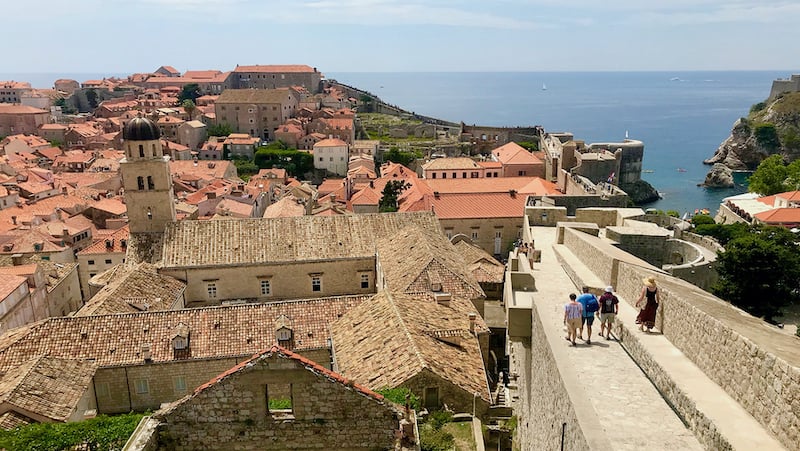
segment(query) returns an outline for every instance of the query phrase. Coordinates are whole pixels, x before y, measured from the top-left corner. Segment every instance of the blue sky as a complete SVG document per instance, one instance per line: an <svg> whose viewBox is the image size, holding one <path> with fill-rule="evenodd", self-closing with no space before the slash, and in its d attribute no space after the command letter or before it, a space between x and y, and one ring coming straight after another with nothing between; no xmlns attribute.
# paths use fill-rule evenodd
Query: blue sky
<svg viewBox="0 0 800 451"><path fill-rule="evenodd" d="M237 64L308 64L326 72L682 70L780 70L796 68L800 0L491 0L477 1L425 0L120 0L22 0L3 7L5 19L0 34L8 55L0 65L0 73L47 72L149 72L161 65L172 65L181 71L207 69L231 70Z"/></svg>

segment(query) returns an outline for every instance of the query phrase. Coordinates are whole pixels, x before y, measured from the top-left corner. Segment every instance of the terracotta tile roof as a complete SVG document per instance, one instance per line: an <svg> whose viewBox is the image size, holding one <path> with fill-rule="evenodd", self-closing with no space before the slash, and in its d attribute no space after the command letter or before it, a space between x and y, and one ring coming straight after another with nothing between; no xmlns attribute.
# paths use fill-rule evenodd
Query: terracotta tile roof
<svg viewBox="0 0 800 451"><path fill-rule="evenodd" d="M53 357L84 359L95 359L99 367L131 365L145 363L141 353L142 345L149 344L153 363L190 359L204 359L251 355L277 342L275 335L275 321L281 314L291 318L295 341L294 350L327 349L329 324L355 306L367 300L370 296L342 296L328 298L191 309L171 311L131 313L112 315L61 317L47 319L8 331L0 337L0 371L6 371L32 358L46 353ZM190 355L176 355L171 344L176 328L182 322L190 331Z"/></svg>
<svg viewBox="0 0 800 451"><path fill-rule="evenodd" d="M233 163L230 161L200 161L195 166L195 162L190 160L170 160L170 170L171 174L185 180L192 180L185 177L193 177L200 180L219 179L223 179L226 173L228 173Z"/></svg>
<svg viewBox="0 0 800 451"><path fill-rule="evenodd" d="M755 214L754 217L760 221L767 224L800 224L800 208L777 208L770 210Z"/></svg>
<svg viewBox="0 0 800 451"><path fill-rule="evenodd" d="M295 96L293 91L286 89L226 89L220 95L214 105L251 103L256 104L261 104L265 103L272 104L282 104L288 102L290 97Z"/></svg>
<svg viewBox="0 0 800 451"><path fill-rule="evenodd" d="M463 157L454 157L452 158L440 158L434 159L426 163L421 167L425 170L463 170L476 169L481 167L471 158Z"/></svg>
<svg viewBox="0 0 800 451"><path fill-rule="evenodd" d="M227 198L219 202L215 208L215 214L224 217L251 218L253 213L253 205Z"/></svg>
<svg viewBox="0 0 800 451"><path fill-rule="evenodd" d="M12 221L12 216L17 216L17 224L29 224L34 217L46 217L54 214L56 208L72 214L80 213L85 209L88 202L84 199L71 195L59 195L36 201L35 203L23 204L20 206L0 210L0 230L7 230L13 226Z"/></svg>
<svg viewBox="0 0 800 451"><path fill-rule="evenodd" d="M48 292L50 292L60 283L68 277L71 273L77 269L78 263L58 263L50 261L42 261L37 262L47 278L46 282Z"/></svg>
<svg viewBox="0 0 800 451"><path fill-rule="evenodd" d="M170 310L182 296L185 290L186 284L174 278L159 274L153 266L145 263L141 263L135 266L121 268L115 272L115 279L104 287L81 308L77 311L76 316L100 315L122 313L133 313L143 311L151 311Z"/></svg>
<svg viewBox="0 0 800 451"><path fill-rule="evenodd" d="M120 253L124 253L125 251L121 244L121 240L128 239L130 234L129 229L127 225L119 229L113 230L107 230L108 233L103 233L103 229L98 229L95 235L97 239L89 246L80 251L77 255L90 255L97 254ZM108 247L106 244L106 240L111 240L112 247Z"/></svg>
<svg viewBox="0 0 800 451"><path fill-rule="evenodd" d="M118 196L113 198L104 198L98 201L91 204L92 208L119 216L124 214L128 211L126 206Z"/></svg>
<svg viewBox="0 0 800 451"><path fill-rule="evenodd" d="M66 130L69 128L68 127L62 124L49 123L47 124L42 124L39 128L43 130Z"/></svg>
<svg viewBox="0 0 800 451"><path fill-rule="evenodd" d="M544 164L541 160L524 148L513 142L511 142L493 150L492 153L497 159L505 165L510 164Z"/></svg>
<svg viewBox="0 0 800 451"><path fill-rule="evenodd" d="M293 217L305 215L306 207L297 201L299 200L293 196L287 196L272 204L266 208L263 214L262 218L270 218Z"/></svg>
<svg viewBox="0 0 800 451"><path fill-rule="evenodd" d="M775 201L779 198L783 199L789 202L800 202L800 191L788 191L790 192L779 193L774 195L761 197L757 198L758 201L770 206L775 206Z"/></svg>
<svg viewBox="0 0 800 451"><path fill-rule="evenodd" d="M178 74L181 73L174 68L175 67L169 66L162 66L158 69L162 69L167 72L174 74Z"/></svg>
<svg viewBox="0 0 800 451"><path fill-rule="evenodd" d="M313 145L316 147L346 147L347 143L337 138L329 138L319 141Z"/></svg>
<svg viewBox="0 0 800 451"><path fill-rule="evenodd" d="M474 312L474 307L470 301L453 298L448 306L438 304L431 297L396 293L381 292L368 301L352 309L339 320L332 324L331 333L337 366L342 375L359 382L375 390L387 387L396 387L423 373L427 370L459 387L468 393L479 393L481 399L490 402L487 379L477 339L469 331L469 313ZM476 322L476 330L481 333L489 330L478 314ZM460 338L460 345L450 344L444 335Z"/></svg>
<svg viewBox="0 0 800 451"><path fill-rule="evenodd" d="M183 78L202 79L213 79L223 73L218 70L190 70L183 73ZM201 96L204 97L214 97L212 96Z"/></svg>
<svg viewBox="0 0 800 451"><path fill-rule="evenodd" d="M7 114L49 114L49 112L41 109L25 105L17 104L10 104L0 103L0 115Z"/></svg>
<svg viewBox="0 0 800 451"><path fill-rule="evenodd" d="M465 240L461 240L455 244L457 251L462 257L467 264L467 267L479 283L502 283L504 280L505 266L481 248L470 243Z"/></svg>
<svg viewBox="0 0 800 451"><path fill-rule="evenodd" d="M250 180L272 179L285 180L287 174L285 169L275 168L269 169L260 169L258 173L250 178Z"/></svg>
<svg viewBox="0 0 800 451"><path fill-rule="evenodd" d="M359 384L354 383L339 374L327 369L316 363L302 356L277 345L273 346L254 355L249 359L220 374L210 381L196 388L192 397L202 392L213 388L215 385L228 378L244 371L258 362L266 359L277 358L281 358L291 360L301 365L315 374L320 375L334 382L351 387L358 392L379 401L384 400L383 396ZM192 398L190 396L179 402L183 402Z"/></svg>
<svg viewBox="0 0 800 451"><path fill-rule="evenodd" d="M560 194L557 189L557 186L553 183L537 177L501 177L495 178L460 179L424 179L424 183L428 185L432 191L443 193L499 193L503 192L507 193L512 189L516 191L520 194L543 195L549 195Z"/></svg>
<svg viewBox="0 0 800 451"><path fill-rule="evenodd" d="M4 254L27 253L43 253L60 252L68 248L51 242L51 235L38 230L19 230L12 231L0 236L0 241L4 244L0 253Z"/></svg>
<svg viewBox="0 0 800 451"><path fill-rule="evenodd" d="M437 219L429 212L408 214L367 214L350 216L324 217L307 216L288 218L227 220L213 221L183 221L169 224L166 229L163 251L163 264L166 268L211 265L236 265L266 262L309 261L336 259L367 258L374 255L375 242L379 237L388 236L406 226L413 224L442 233Z"/></svg>
<svg viewBox="0 0 800 451"><path fill-rule="evenodd" d="M434 197L431 201L434 211L439 219L494 218L523 218L526 196L518 194L512 197L509 193L480 193L478 194L441 194L438 198Z"/></svg>
<svg viewBox="0 0 800 451"><path fill-rule="evenodd" d="M7 430L11 430L26 425L35 423L36 421L30 418L16 412L12 410L10 410L0 415L0 428Z"/></svg>
<svg viewBox="0 0 800 451"><path fill-rule="evenodd" d="M321 197L323 197L342 188L344 184L344 179L334 178L324 179L322 183L317 187L317 191Z"/></svg>
<svg viewBox="0 0 800 451"><path fill-rule="evenodd" d="M354 122L352 118L322 118L319 120L330 128L334 128L339 127L339 129L353 129L353 122Z"/></svg>
<svg viewBox="0 0 800 451"><path fill-rule="evenodd" d="M12 409L16 408L26 412L31 412L56 421L66 421L74 411L91 384L96 370L95 363L88 361L66 359L47 356L39 356L23 363L17 367L7 371L0 382L0 403L9 405Z"/></svg>
<svg viewBox="0 0 800 451"><path fill-rule="evenodd" d="M315 72L313 68L307 65L254 65L246 66L242 65L235 68L233 72L238 73L247 72L270 73L313 73Z"/></svg>
<svg viewBox="0 0 800 451"><path fill-rule="evenodd" d="M14 275L6 275L0 279L0 301L5 299L14 292L19 289L20 286L27 283L27 277Z"/></svg>
<svg viewBox="0 0 800 451"><path fill-rule="evenodd" d="M501 169L503 165L499 162L489 161L481 161L477 163L480 167L481 167L489 169Z"/></svg>
<svg viewBox="0 0 800 451"><path fill-rule="evenodd" d="M379 205L382 195L373 188L367 187L352 196L350 201L351 205Z"/></svg>
<svg viewBox="0 0 800 451"><path fill-rule="evenodd" d="M477 281L467 269L464 261L455 248L438 229L425 229L415 226L409 226L395 233L386 235L377 242L377 257L383 269L387 288L394 292L427 292L440 291L450 293L454 296L470 299L486 297ZM437 289L436 284L440 285Z"/></svg>
<svg viewBox="0 0 800 451"><path fill-rule="evenodd" d="M55 158L62 154L62 150L57 147L47 147L49 148L39 149L35 152L46 158L50 160L55 160Z"/></svg>
<svg viewBox="0 0 800 451"><path fill-rule="evenodd" d="M7 145L14 141L20 141L24 142L27 146L31 147L50 146L48 141L38 136L34 135L17 134L8 136L0 142L2 145Z"/></svg>

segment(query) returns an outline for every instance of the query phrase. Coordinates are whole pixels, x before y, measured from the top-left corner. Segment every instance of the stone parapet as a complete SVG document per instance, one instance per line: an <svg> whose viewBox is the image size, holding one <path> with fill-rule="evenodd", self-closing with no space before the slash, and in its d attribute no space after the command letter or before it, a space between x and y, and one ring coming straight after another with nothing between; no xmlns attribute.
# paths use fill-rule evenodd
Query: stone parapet
<svg viewBox="0 0 800 451"><path fill-rule="evenodd" d="M657 277L662 301L657 320L657 326L668 340L691 360L709 378L723 389L785 446L795 450L800 439L800 339L783 333L723 301L679 279ZM642 284L641 279L654 273L627 263L620 263L615 285L620 298L632 303L638 298ZM672 402L680 404L679 396Z"/></svg>

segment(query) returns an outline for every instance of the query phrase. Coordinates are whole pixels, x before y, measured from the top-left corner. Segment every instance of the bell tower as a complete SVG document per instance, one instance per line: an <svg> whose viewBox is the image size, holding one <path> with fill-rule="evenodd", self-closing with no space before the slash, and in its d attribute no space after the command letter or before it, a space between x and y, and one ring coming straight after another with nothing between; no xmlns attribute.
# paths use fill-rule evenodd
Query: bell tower
<svg viewBox="0 0 800 451"><path fill-rule="evenodd" d="M129 121L123 129L123 137L125 157L120 165L125 200L131 233L163 233L167 224L176 220L173 189L169 168L169 157L164 157L160 140L160 131L156 124L144 117L136 117Z"/></svg>

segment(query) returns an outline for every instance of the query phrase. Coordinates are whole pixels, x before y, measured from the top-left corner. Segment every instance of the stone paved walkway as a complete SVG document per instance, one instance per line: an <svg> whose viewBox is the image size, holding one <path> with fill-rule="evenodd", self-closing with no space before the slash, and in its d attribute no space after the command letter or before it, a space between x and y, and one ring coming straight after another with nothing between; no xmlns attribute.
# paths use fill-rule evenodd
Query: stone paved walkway
<svg viewBox="0 0 800 451"><path fill-rule="evenodd" d="M591 346L578 340L578 346L570 349L568 365L575 373L594 409L594 414L598 416L609 440L617 450L664 449L697 450L703 449L694 436L684 425L635 363L615 340L608 341L598 336L599 326L596 322ZM536 263L533 270L537 291L534 296L536 304L549 335L556 333L565 335L563 323L563 307L570 293L578 291L557 260L551 244L555 242L556 228L536 228L535 244L542 252L541 263ZM566 340L560 340L564 347L572 347Z"/></svg>

